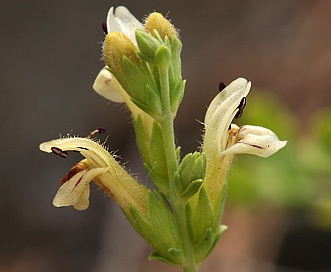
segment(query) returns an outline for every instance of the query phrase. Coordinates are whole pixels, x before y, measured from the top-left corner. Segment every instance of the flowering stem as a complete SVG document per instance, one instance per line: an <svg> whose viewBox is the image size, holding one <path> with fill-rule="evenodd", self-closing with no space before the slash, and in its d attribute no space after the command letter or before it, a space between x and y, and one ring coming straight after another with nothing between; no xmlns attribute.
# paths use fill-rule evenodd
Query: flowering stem
<svg viewBox="0 0 331 272"><path fill-rule="evenodd" d="M162 103L163 117L160 123L162 130L163 141L166 152L167 169L169 178L169 189L168 194L166 197L170 204L173 211L173 214L181 237L183 253L185 258L185 262L183 266L183 272L197 272L199 267L195 262L194 249L189 236L186 209L186 202L179 197L176 191L174 181L174 173L178 170L178 166L174 136L173 119L173 115L171 109L171 105L169 87L169 77L168 72L169 64L158 67L159 73L161 89L161 99Z"/></svg>

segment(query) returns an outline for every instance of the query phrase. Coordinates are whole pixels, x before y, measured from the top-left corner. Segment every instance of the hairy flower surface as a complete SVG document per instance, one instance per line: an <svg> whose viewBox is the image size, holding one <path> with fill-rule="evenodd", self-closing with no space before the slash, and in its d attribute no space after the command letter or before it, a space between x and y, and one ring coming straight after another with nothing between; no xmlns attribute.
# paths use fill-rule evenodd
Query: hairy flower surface
<svg viewBox="0 0 331 272"><path fill-rule="evenodd" d="M89 184L92 180L119 204L123 210L128 212L132 206L139 210L140 208L145 209L147 202L147 189L130 176L125 170L103 146L96 142L88 138L72 137L74 138L61 138L40 144L40 149L45 152L51 153L54 149L62 152L71 151L79 151L85 158L71 169L69 173L62 180L63 184L58 191L52 203L57 207L64 206L72 206L79 210L83 210L87 208L89 204Z"/></svg>

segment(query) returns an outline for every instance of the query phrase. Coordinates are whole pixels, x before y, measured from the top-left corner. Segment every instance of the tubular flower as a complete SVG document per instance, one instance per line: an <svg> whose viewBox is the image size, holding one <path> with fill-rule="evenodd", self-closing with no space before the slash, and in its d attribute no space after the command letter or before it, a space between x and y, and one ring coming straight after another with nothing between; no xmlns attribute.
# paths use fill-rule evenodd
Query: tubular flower
<svg viewBox="0 0 331 272"><path fill-rule="evenodd" d="M231 124L234 119L240 117L244 108L246 99L252 84L243 78L238 78L221 91L212 101L206 113L205 120L205 132L203 146L203 150L206 156L207 161L206 174L204 185L207 192L210 196L213 203L217 205L222 197L223 186L228 172L231 166L232 161L235 154L253 154L263 157L267 157L273 154L286 145L287 141L280 141L274 132L268 129L262 127L246 125L239 127L237 125Z"/></svg>
<svg viewBox="0 0 331 272"><path fill-rule="evenodd" d="M58 207L63 206L72 206L78 210L83 210L88 208L89 204L89 195L90 191L89 184L92 180L102 189L117 202L122 209L128 214L132 207L143 213L147 210L147 202L148 190L128 174L125 170L114 158L111 154L98 143L88 138L72 137L74 138L62 138L43 143L39 146L42 151L49 153L54 152L59 155L63 154L67 154L67 151L79 151L85 158L71 169L69 173L61 180L63 184L59 189L53 201L54 206Z"/></svg>
<svg viewBox="0 0 331 272"><path fill-rule="evenodd" d="M243 110L245 99L249 92L251 85L252 84L243 78L239 78L231 83L214 98L207 111L205 118L205 127L204 150L208 157L208 153L222 155L227 155L243 153L250 154L254 154L263 157L268 157L286 145L286 141L280 141L274 133L268 129L256 126L245 126L239 127L232 124L233 119L239 117Z"/></svg>

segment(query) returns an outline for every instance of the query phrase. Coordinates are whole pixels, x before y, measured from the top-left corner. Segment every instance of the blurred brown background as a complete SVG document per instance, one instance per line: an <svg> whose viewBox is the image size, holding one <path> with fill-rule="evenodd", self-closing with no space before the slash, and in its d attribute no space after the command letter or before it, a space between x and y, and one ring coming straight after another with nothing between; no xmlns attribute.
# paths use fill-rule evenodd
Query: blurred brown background
<svg viewBox="0 0 331 272"><path fill-rule="evenodd" d="M0 65L1 113L2 121L1 146L0 233L0 271L12 272L77 271L85 272L122 271L161 271L157 262L145 263L150 250L142 240L137 236L116 205L95 188L92 192L90 208L82 213L70 208L55 209L52 205L52 199L59 185L58 181L79 158L78 154L70 154L70 158L64 159L43 153L38 150L39 143L69 133L85 136L97 126L104 126L109 136L108 143L111 150L116 150L134 173L141 173L142 183L147 181L134 145L134 137L128 113L123 107L109 103L94 92L91 87L95 77L103 65L100 56L101 43L104 37L101 27L110 6L126 5L138 19L155 10L168 15L177 28L181 29L180 35L183 42L183 77L187 79L186 94L176 122L177 138L185 153L195 150L200 143L202 126L195 120L202 120L207 106L217 91L219 80L227 83L240 76L246 77L256 86L270 89L282 99L299 119L304 133L306 120L310 113L321 107L331 105L331 2L327 0L313 0L189 1L81 1L75 0L39 1L15 1L1 0L0 5L1 60ZM286 268L274 255L272 259L261 259L245 246L245 231L241 231L243 238L226 242L226 236L233 237L243 217L230 216L222 222L230 226L230 231L224 235L224 243L208 260L215 265L203 271L251 271L314 271L319 271L320 267L298 267ZM239 252L243 252L242 259L228 258L221 263L218 250ZM238 263L248 261L263 263L259 268L238 268ZM331 269L330 259L323 269ZM179 271L166 266L162 266L168 271ZM260 228L269 228L267 223Z"/></svg>

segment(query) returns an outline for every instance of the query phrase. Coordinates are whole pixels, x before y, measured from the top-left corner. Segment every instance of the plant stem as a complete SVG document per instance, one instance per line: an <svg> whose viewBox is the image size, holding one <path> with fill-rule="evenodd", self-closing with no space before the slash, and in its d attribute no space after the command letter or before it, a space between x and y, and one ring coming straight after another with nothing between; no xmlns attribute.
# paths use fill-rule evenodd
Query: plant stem
<svg viewBox="0 0 331 272"><path fill-rule="evenodd" d="M178 170L178 166L174 136L173 121L173 115L171 110L171 106L169 84L169 74L168 76L169 65L165 65L158 68L160 81L163 118L160 123L162 130L163 141L166 152L167 168L169 180L169 193L166 197L171 206L173 213L180 235L182 244L182 248L185 260L183 267L183 272L197 272L199 267L195 262L194 249L190 239L186 211L186 202L182 201L177 194L174 183L174 173Z"/></svg>

